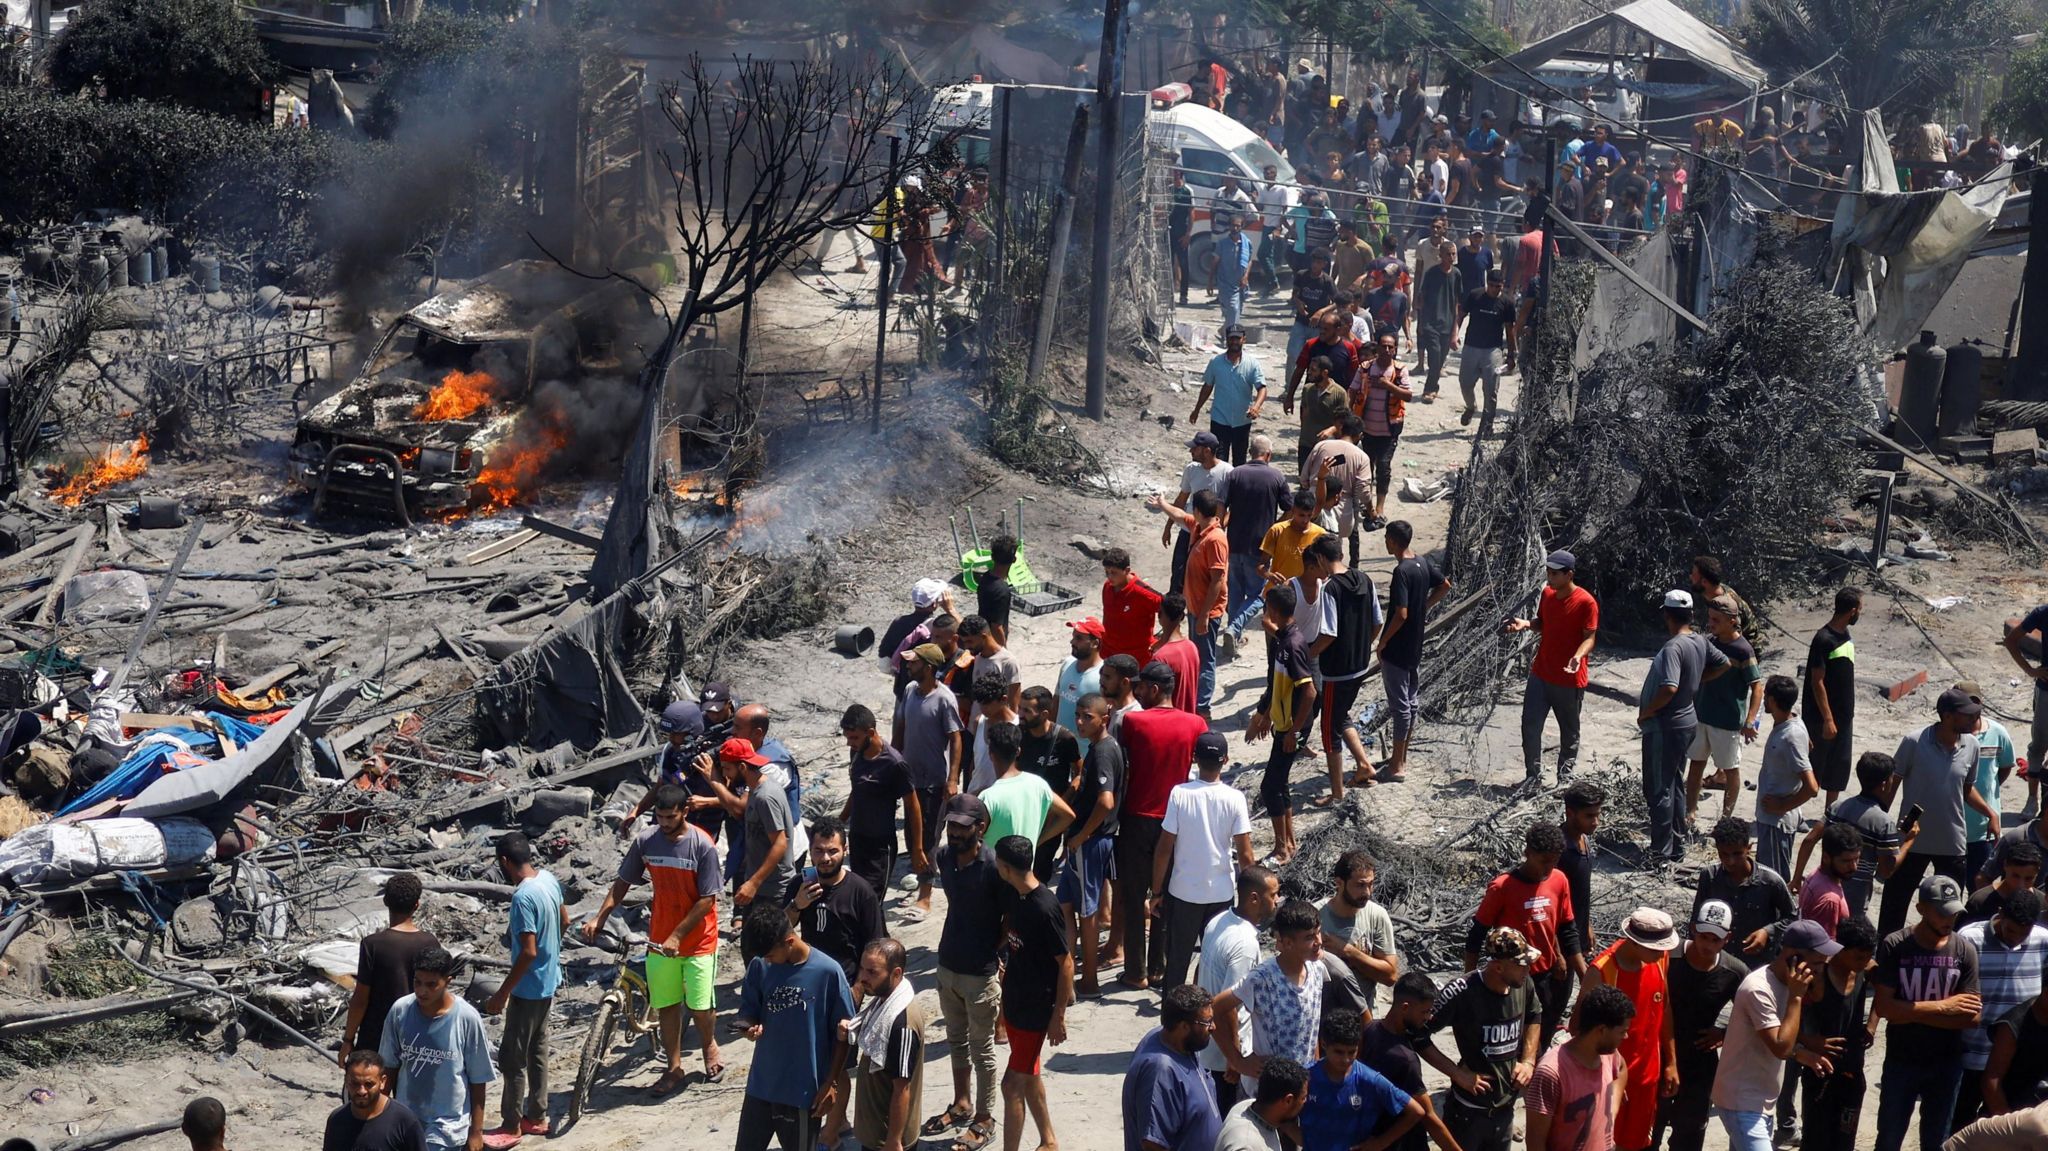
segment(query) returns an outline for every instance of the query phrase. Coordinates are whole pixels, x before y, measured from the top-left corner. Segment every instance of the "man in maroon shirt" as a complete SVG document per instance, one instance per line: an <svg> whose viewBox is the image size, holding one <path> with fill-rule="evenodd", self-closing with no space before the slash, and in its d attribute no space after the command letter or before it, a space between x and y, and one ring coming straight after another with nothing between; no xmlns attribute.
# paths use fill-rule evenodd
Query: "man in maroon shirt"
<svg viewBox="0 0 2048 1151"><path fill-rule="evenodd" d="M1523 863L1490 881L1468 932L1464 959L1468 972L1478 966L1480 943L1491 928L1512 927L1522 934L1537 953L1529 974L1541 1009L1545 1049L1559 1027L1572 986L1572 975L1584 980L1586 965L1566 876L1557 866L1566 844L1560 824L1539 820L1526 830Z"/></svg>
<svg viewBox="0 0 2048 1151"><path fill-rule="evenodd" d="M1158 845L1169 796L1175 786L1188 781L1196 737L1209 729L1202 717L1174 705L1176 674L1166 663L1154 660L1141 671L1135 692L1144 709L1126 713L1117 733L1125 752L1126 777L1116 850L1119 881L1118 902L1126 911L1123 927L1124 970L1117 981L1129 987L1144 988L1165 975L1164 932L1153 931L1148 953L1144 910L1151 895L1152 860Z"/></svg>

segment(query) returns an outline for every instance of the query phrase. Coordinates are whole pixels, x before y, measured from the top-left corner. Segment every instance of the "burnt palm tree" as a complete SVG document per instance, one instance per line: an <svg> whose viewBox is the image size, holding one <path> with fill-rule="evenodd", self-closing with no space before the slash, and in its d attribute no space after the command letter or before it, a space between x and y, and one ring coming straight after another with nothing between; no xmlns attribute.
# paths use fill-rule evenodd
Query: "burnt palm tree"
<svg viewBox="0 0 2048 1151"><path fill-rule="evenodd" d="M2012 35L2018 17L2012 0L1753 0L1743 34L1749 54L1780 77L1797 77L1791 86L1853 110L1875 109L1896 115L1931 108L1964 76L1971 61Z"/></svg>

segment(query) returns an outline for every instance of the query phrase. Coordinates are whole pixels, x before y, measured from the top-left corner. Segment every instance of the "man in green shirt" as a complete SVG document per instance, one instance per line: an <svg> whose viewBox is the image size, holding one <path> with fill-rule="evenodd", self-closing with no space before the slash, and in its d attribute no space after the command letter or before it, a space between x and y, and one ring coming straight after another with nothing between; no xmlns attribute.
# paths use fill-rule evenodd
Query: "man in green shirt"
<svg viewBox="0 0 2048 1151"><path fill-rule="evenodd" d="M1728 672L1701 685L1696 704L1699 721L1690 750L1687 784L1687 821L1695 821L1702 788L1710 782L1722 790L1721 815L1733 814L1740 785L1741 746L1758 739L1763 695L1763 677L1754 648L1739 628L1740 603L1725 591L1708 599L1708 641L1729 658ZM1709 757L1717 768L1711 779L1704 774Z"/></svg>

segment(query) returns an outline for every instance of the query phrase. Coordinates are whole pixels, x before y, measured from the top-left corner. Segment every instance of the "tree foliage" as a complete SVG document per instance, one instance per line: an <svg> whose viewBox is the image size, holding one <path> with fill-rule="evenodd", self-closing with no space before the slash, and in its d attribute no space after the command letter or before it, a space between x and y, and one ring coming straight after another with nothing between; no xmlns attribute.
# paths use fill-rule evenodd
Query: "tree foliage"
<svg viewBox="0 0 2048 1151"><path fill-rule="evenodd" d="M66 93L101 89L110 99L145 100L225 115L249 116L259 110L259 93L277 78L278 68L233 0L96 0L78 11L56 41L47 69L52 86Z"/></svg>
<svg viewBox="0 0 2048 1151"><path fill-rule="evenodd" d="M1902 115L1929 111L1967 72L1965 64L2016 31L2016 8L2011 0L1754 0L1743 32L1751 56L1778 74L1801 77L1795 87L1833 98L1850 109L1878 109Z"/></svg>
<svg viewBox="0 0 2048 1151"><path fill-rule="evenodd" d="M574 100L582 44L572 31L536 19L511 23L476 15L460 15L430 7L415 21L396 28L381 53L381 76L364 125L373 136L390 140L403 132L459 128L478 146L499 150L511 144L544 113Z"/></svg>
<svg viewBox="0 0 2048 1151"><path fill-rule="evenodd" d="M2016 55L2005 75L2001 94L1992 111L1992 120L2003 127L2007 142L2023 144L2031 140L2048 139L2048 42L2041 42Z"/></svg>
<svg viewBox="0 0 2048 1151"><path fill-rule="evenodd" d="M1324 36L1371 59L1394 61L1415 60L1431 41L1449 50L1454 59L1482 63L1512 47L1507 37L1491 20L1489 6L1482 0L1252 0L1251 20L1290 31L1297 36ZM1209 15L1222 13L1234 21L1245 18L1245 6L1235 0L1191 0L1185 6L1201 28Z"/></svg>

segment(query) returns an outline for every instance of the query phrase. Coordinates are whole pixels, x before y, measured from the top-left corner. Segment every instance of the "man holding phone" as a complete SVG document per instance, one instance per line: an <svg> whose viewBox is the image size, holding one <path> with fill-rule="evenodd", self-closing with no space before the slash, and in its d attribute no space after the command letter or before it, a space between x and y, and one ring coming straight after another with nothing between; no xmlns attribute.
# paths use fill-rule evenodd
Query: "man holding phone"
<svg viewBox="0 0 2048 1151"><path fill-rule="evenodd" d="M1841 946L1817 923L1799 919L1785 929L1777 959L1751 973L1740 983L1731 1006L1722 1055L1712 1089L1713 1112L1721 1121L1733 1151L1772 1151L1772 1108L1780 1094L1784 1061L1796 1055L1803 1005L1818 973Z"/></svg>
<svg viewBox="0 0 2048 1151"><path fill-rule="evenodd" d="M1980 752L1975 732L1983 705L1962 691L1948 689L1937 700L1937 722L1902 740L1895 755L1889 797L1898 796L1907 813L1900 833L1908 846L1885 889L1877 924L1881 939L1903 928L1913 893L1929 871L1952 878L1961 889L1966 883L1966 808L1983 814L1994 837L1999 833L1999 811L1972 786Z"/></svg>

